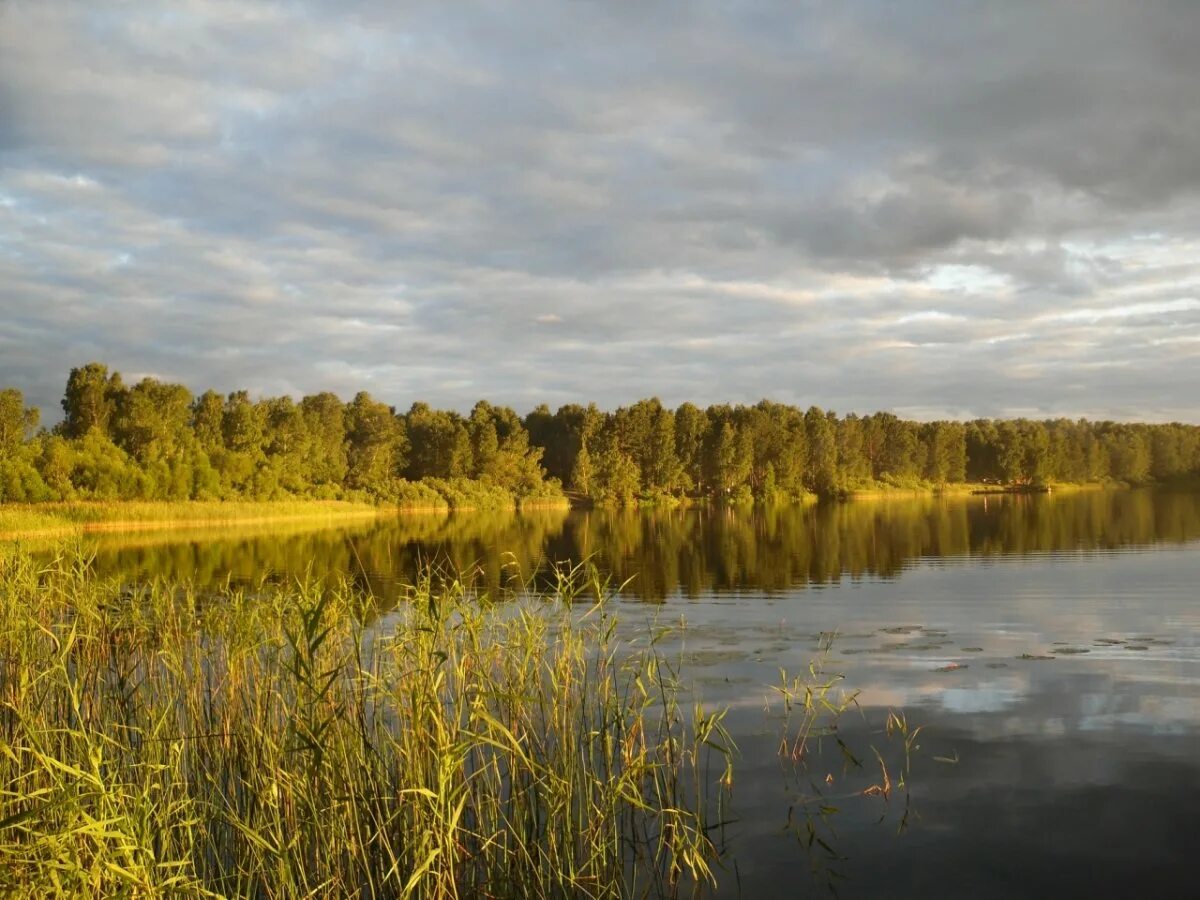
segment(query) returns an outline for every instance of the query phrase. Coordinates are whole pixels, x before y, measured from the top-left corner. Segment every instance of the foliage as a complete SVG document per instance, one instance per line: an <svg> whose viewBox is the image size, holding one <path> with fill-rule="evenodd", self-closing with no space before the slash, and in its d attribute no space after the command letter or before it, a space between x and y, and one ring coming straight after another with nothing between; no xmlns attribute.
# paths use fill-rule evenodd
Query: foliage
<svg viewBox="0 0 1200 900"><path fill-rule="evenodd" d="M888 411L860 417L763 401L753 406L667 407L655 397L607 413L592 405L539 406L522 419L511 409L480 401L467 417L417 402L404 414L360 391L349 404L331 394L253 399L247 392L191 394L185 387L147 378L128 388L101 363L71 369L62 403L65 419L51 432L32 433L39 417L13 388L0 392L0 502L84 499L208 499L363 498L410 507L494 508L497 503L563 502L563 484L579 499L620 506L638 503L670 504L686 498L769 502L838 495L877 488L938 489L965 483L1021 484L1167 481L1200 475L1200 427L1175 423L1159 425L1059 420L904 421Z"/></svg>
<svg viewBox="0 0 1200 900"><path fill-rule="evenodd" d="M523 502L564 503L560 481L547 477L540 464L543 449L533 444L520 418L513 410L480 402L470 420L417 403L405 416L361 391L347 404L328 392L295 400L288 396L253 399L246 390L223 396L209 389L195 398L186 387L146 378L129 388L102 363L71 369L62 403L65 419L51 432L32 433L38 422L38 410L25 408L22 393L11 388L0 392L0 502L151 500L234 500L277 501L293 498L370 500L410 508L511 508Z"/></svg>

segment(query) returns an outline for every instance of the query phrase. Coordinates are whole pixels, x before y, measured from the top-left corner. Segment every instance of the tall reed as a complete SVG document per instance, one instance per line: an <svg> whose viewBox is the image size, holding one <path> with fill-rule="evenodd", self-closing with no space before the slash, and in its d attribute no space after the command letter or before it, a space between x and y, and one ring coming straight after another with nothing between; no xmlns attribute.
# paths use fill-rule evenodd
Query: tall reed
<svg viewBox="0 0 1200 900"><path fill-rule="evenodd" d="M346 584L299 583L289 587L201 594L185 585L154 584L131 588L96 580L82 555L65 553L44 566L19 553L0 560L0 892L42 896L465 897L671 895L713 882L719 829L733 748L721 714L683 705L683 690L650 636L640 643L618 639L605 583L566 574L546 597L519 596L498 604L461 581L422 580L392 612L379 618L370 597Z"/></svg>

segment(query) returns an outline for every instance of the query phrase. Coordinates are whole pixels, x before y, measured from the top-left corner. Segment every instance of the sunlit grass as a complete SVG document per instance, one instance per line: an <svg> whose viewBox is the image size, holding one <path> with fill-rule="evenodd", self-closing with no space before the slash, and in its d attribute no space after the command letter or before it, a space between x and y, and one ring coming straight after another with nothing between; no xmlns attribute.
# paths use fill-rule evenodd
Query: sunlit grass
<svg viewBox="0 0 1200 900"><path fill-rule="evenodd" d="M380 508L370 504L331 500L290 500L286 501L129 501L22 504L0 504L0 537L30 534L69 534L95 528L130 526L198 524L216 524L310 518L366 517L378 514Z"/></svg>
<svg viewBox="0 0 1200 900"><path fill-rule="evenodd" d="M211 597L165 583L132 590L95 580L84 558L67 554L42 567L18 553L0 560L0 891L32 896L160 895L430 897L664 895L713 880L721 812L733 748L720 714L682 703L682 690L651 634L633 641L618 638L604 583L576 572L543 597L481 598L461 581L419 583L390 617L376 620L371 598L346 586L311 583L249 594L230 590Z"/></svg>

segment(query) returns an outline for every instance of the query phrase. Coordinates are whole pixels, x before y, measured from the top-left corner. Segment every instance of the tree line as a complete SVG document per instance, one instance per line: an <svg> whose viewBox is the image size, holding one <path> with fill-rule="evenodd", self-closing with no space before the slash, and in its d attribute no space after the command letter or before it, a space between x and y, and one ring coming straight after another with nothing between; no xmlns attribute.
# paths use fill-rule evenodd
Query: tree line
<svg viewBox="0 0 1200 900"><path fill-rule="evenodd" d="M561 500L564 489L577 499L621 505L698 498L764 502L841 494L883 486L919 488L961 483L1040 484L1053 482L1164 481L1200 473L1200 427L1176 423L1157 425L1071 420L994 420L915 422L884 412L861 416L763 401L752 406L682 404L674 410L651 398L612 411L570 403L553 412L543 404L524 416L481 400L467 416L417 402L403 413L361 391L348 403L331 393L254 399L246 392L192 394L186 386L145 378L130 386L100 362L71 369L62 400L63 419L51 429L39 428L40 416L15 388L0 391L0 502L85 499L349 498L411 506L490 507Z"/></svg>

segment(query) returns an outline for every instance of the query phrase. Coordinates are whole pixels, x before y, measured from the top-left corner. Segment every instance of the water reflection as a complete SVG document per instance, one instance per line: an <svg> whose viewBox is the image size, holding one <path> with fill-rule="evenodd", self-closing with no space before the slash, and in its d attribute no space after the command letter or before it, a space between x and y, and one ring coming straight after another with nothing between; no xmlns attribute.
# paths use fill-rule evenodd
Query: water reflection
<svg viewBox="0 0 1200 900"><path fill-rule="evenodd" d="M92 536L100 572L138 579L160 576L211 585L231 577L236 581L343 573L364 582L383 599L393 600L398 587L431 562L455 572L471 572L493 591L516 577L546 580L554 562L593 558L619 582L631 579L627 595L658 601L678 594L689 598L734 591L772 595L805 585L825 585L866 576L893 578L919 559L1023 555L1185 542L1200 538L1200 493L1140 490L1083 492L1063 495L896 499L769 508L711 508L644 511L561 511L405 516L338 528L266 527L234 532L112 534Z"/></svg>
<svg viewBox="0 0 1200 900"><path fill-rule="evenodd" d="M802 507L404 517L338 528L264 527L245 531L100 535L91 538L99 571L134 581L156 576L205 584L335 574L351 576L388 602L427 564L473 573L492 590L519 578L547 581L553 562L591 557L618 582L633 578L625 596L661 602L624 604L620 619L631 635L643 634L649 618L687 623L659 646L685 664L689 682L706 703L729 708L728 725L739 745L729 866L721 876L721 896L805 896L824 883L788 820L793 787L779 765L775 723L764 717L764 701L782 669L801 673L818 652L820 632L839 631L829 662L859 694L864 716L847 715L843 737L859 749L875 746L888 709L904 708L910 721L927 726L912 774L916 825L897 838L897 808L880 824L879 802L838 802L835 848L840 896L1083 896L1183 894L1192 878L1190 846L1200 828L1200 617L1200 493L1141 490L1050 495L863 501ZM833 766L834 791L842 790L846 775Z"/></svg>

